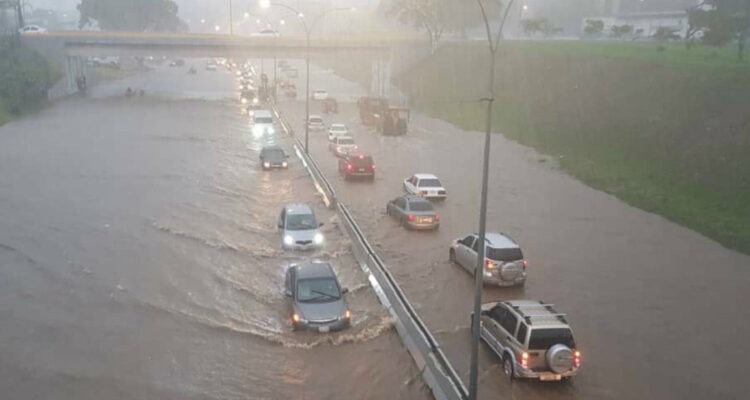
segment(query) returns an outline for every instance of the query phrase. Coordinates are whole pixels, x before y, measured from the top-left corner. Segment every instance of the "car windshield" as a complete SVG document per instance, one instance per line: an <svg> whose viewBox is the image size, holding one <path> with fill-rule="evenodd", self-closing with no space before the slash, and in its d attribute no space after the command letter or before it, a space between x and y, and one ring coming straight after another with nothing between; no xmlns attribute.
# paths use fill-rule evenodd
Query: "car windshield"
<svg viewBox="0 0 750 400"><path fill-rule="evenodd" d="M409 203L409 210L414 211L432 211L434 210L431 203L430 203L426 201L413 201Z"/></svg>
<svg viewBox="0 0 750 400"><path fill-rule="evenodd" d="M355 144L354 140L350 138L339 138L338 140L338 144L343 145L351 145Z"/></svg>
<svg viewBox="0 0 750 400"><path fill-rule="evenodd" d="M323 118L319 118L311 117L310 119L310 123L313 124L321 124L323 122L322 119Z"/></svg>
<svg viewBox="0 0 750 400"><path fill-rule="evenodd" d="M347 128L345 126L341 125L332 125L331 127L331 131L338 131L343 132L347 131Z"/></svg>
<svg viewBox="0 0 750 400"><path fill-rule="evenodd" d="M487 258L494 260L506 262L510 262L524 259L520 248L497 248L487 247Z"/></svg>
<svg viewBox="0 0 750 400"><path fill-rule="evenodd" d="M273 122L273 118L271 117L256 117L255 116L254 121L256 124L272 124Z"/></svg>
<svg viewBox="0 0 750 400"><path fill-rule="evenodd" d="M287 216L286 229L291 231L298 230L307 230L314 229L318 227L318 225L313 214L288 214Z"/></svg>
<svg viewBox="0 0 750 400"><path fill-rule="evenodd" d="M529 350L546 350L557 344L562 344L572 349L575 349L575 342L573 338L572 333L569 328L553 328L551 329L533 329L529 341Z"/></svg>
<svg viewBox="0 0 750 400"><path fill-rule="evenodd" d="M273 149L271 150L267 150L263 152L263 157L268 160L277 161L281 160L285 158L285 155L283 151L279 149Z"/></svg>
<svg viewBox="0 0 750 400"><path fill-rule="evenodd" d="M298 280L296 296L299 302L330 302L338 300L341 298L340 289L335 279L328 277L330 278L319 278Z"/></svg>
<svg viewBox="0 0 750 400"><path fill-rule="evenodd" d="M420 187L440 187L442 186L439 180L437 179L432 178L430 179L423 179L419 180L418 185Z"/></svg>

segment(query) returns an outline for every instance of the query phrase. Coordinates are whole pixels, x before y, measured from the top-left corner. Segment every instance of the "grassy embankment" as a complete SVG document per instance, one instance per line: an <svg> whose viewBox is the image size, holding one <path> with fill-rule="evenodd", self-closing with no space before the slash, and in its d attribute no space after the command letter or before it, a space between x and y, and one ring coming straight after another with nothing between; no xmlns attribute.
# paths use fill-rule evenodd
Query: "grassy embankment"
<svg viewBox="0 0 750 400"><path fill-rule="evenodd" d="M658 52L654 43L574 42L507 42L502 48L496 72L494 128L508 137L557 158L562 169L593 187L612 194L632 205L653 212L706 235L729 247L750 253L750 65L736 63L736 49L714 49L700 46L687 50L684 45L667 45L665 50ZM397 77L397 85L411 96L413 108L471 130L483 130L486 109L474 100L486 95L487 67L488 63L486 44L443 46L436 54ZM359 71L347 65L349 78L368 79L366 67Z"/></svg>
<svg viewBox="0 0 750 400"><path fill-rule="evenodd" d="M46 92L48 87L53 83L54 71L45 59L37 53L9 40L0 42L0 125L22 114L39 109L47 99Z"/></svg>

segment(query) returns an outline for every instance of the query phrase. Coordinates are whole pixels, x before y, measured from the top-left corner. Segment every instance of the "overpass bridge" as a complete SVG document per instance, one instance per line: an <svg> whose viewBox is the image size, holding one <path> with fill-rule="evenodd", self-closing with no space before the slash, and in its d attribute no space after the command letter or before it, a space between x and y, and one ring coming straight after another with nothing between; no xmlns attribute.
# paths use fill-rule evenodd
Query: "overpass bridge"
<svg viewBox="0 0 750 400"><path fill-rule="evenodd" d="M105 57L109 56L130 57L208 58L220 57L241 58L271 58L275 57L304 58L308 49L307 37L303 35L286 35L278 37L271 37L181 33L80 31L61 31L41 34L22 34L23 42L51 59L66 76L68 89L74 90L76 77L88 74L85 59L89 57ZM373 93L388 95L387 89L392 70L411 63L425 55L428 48L420 37L386 34L354 34L335 36L312 36L309 46L311 59L337 54L344 54L354 60L364 58L375 61L372 71Z"/></svg>

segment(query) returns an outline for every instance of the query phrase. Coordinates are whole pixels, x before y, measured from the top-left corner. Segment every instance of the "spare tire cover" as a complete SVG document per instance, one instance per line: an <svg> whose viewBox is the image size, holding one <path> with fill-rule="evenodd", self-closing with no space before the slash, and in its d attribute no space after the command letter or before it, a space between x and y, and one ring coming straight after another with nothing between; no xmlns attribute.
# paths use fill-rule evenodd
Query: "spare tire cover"
<svg viewBox="0 0 750 400"><path fill-rule="evenodd" d="M502 265L501 270L501 275L504 280L513 280L517 278L521 272L521 267L517 264L519 263L512 262L506 263Z"/></svg>
<svg viewBox="0 0 750 400"><path fill-rule="evenodd" d="M548 367L555 373L563 373L573 368L573 354L571 349L562 344L556 344L549 348L546 353L546 359Z"/></svg>

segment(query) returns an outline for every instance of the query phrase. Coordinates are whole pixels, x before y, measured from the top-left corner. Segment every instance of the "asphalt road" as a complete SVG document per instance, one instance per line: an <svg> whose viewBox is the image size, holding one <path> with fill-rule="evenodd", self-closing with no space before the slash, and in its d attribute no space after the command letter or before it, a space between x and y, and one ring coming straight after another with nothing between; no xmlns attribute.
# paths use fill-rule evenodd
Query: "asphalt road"
<svg viewBox="0 0 750 400"><path fill-rule="evenodd" d="M556 304L558 310L567 314L583 356L583 368L573 383L507 382L496 358L483 344L480 357L480 398L487 399L746 399L750 328L747 305L750 301L750 258L657 216L634 208L605 193L594 190L557 170L554 157L544 156L495 134L492 138L488 230L505 232L520 243L529 262L526 288L483 288L483 300L537 299ZM360 124L352 99L364 92L357 85L335 76L331 71L311 68L311 89L326 89L341 102L338 115L321 114L320 104L312 103L311 113L322 115L327 123L347 123L361 149L372 154L377 165L375 182L346 182L337 174L337 160L329 151L325 132L310 134L310 151L388 265L426 323L435 334L457 370L468 381L469 351L469 316L473 302L473 279L463 270L448 261L448 247L452 239L477 231L483 134L466 132L444 122L413 113L408 136L384 138ZM415 172L435 173L450 193L446 202L436 204L442 223L438 232L408 232L384 214L386 202L402 193L401 181ZM301 100L281 103L281 110L303 135L304 104ZM296 86L302 87L304 76L300 76Z"/></svg>
<svg viewBox="0 0 750 400"><path fill-rule="evenodd" d="M199 73L191 77L184 68L161 67L92 89L90 98L72 98L0 128L0 399L286 399L429 398L416 368L351 254L349 242L336 227L335 214L325 209L302 165L293 157L288 171L260 172L257 156L264 143L277 143L290 149L289 138L254 139L250 133L247 115L241 115L233 73L204 71L202 61L188 61L197 65ZM323 335L292 332L282 287L285 266L308 257L330 261L348 289L354 324L348 331ZM326 224L326 249L313 254L295 255L281 250L276 224L281 207L288 202L308 202ZM126 87L145 91L145 97L124 98Z"/></svg>

